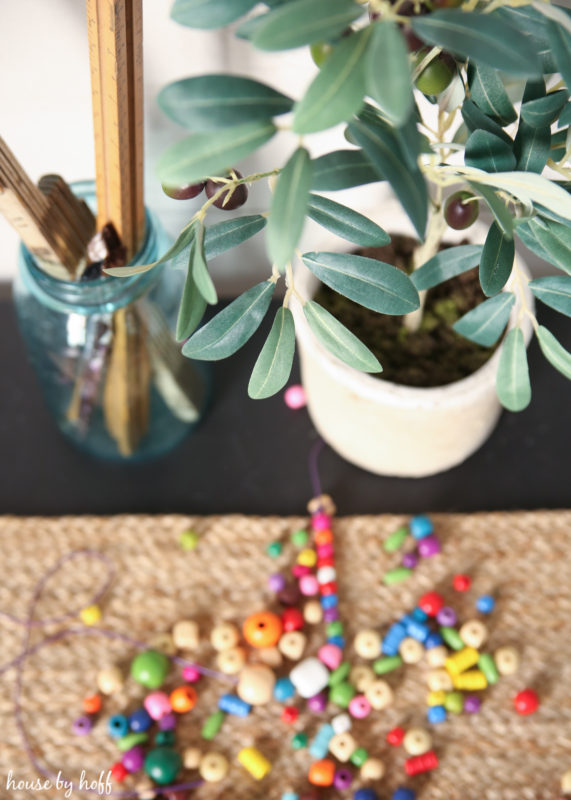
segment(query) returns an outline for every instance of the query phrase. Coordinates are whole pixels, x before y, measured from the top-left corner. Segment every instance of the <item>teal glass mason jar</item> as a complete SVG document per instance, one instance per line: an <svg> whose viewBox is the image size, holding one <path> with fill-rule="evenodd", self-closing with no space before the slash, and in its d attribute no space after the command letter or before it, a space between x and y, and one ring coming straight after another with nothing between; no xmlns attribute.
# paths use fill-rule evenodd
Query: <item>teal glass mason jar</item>
<svg viewBox="0 0 571 800"><path fill-rule="evenodd" d="M204 364L198 364L183 357L173 335L184 279L182 272L161 264L147 272L123 278L105 276L84 282L60 281L43 272L23 245L19 257L19 273L14 285L14 300L22 336L49 408L62 432L85 452L98 457L130 461L152 458L170 451L190 433L202 417L208 397L208 374ZM157 260L172 243L155 216L147 210L145 241L131 264L147 264ZM73 184L73 191L94 209L95 197L93 181Z"/></svg>

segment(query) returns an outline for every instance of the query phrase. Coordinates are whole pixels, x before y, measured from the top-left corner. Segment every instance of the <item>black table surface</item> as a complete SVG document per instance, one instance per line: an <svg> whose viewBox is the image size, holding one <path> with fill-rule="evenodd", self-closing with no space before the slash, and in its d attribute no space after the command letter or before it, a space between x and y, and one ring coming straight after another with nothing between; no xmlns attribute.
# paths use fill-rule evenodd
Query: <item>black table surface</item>
<svg viewBox="0 0 571 800"><path fill-rule="evenodd" d="M79 452L60 435L42 402L35 376L27 363L8 289L0 286L0 450L3 464L0 482L0 514L29 515L144 513L170 513L209 514L239 512L251 514L302 514L312 493L307 458L318 437L305 410L290 411L279 396L261 402L247 398L247 380L272 316L257 334L234 358L213 364L214 396L210 410L197 430L172 453L153 462L129 465L94 460ZM394 512L511 510L567 507L571 499L569 456L571 449L571 384L543 359L535 340L528 351L534 398L528 408L519 414L504 413L496 430L484 446L460 466L436 476L420 479L404 479L374 476L348 463L327 447L318 459L323 490L333 495L341 514ZM571 349L571 326L566 318L542 306L538 316L567 349ZM299 379L297 365L291 379Z"/></svg>

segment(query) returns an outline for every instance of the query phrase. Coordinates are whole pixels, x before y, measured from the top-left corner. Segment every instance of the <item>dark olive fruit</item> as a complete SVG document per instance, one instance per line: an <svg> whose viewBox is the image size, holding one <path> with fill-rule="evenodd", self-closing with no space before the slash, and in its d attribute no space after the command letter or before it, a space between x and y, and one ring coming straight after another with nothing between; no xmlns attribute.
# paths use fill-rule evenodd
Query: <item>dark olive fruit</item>
<svg viewBox="0 0 571 800"><path fill-rule="evenodd" d="M402 24L401 27L409 52L416 52L427 44L409 27L404 27ZM423 4L419 6L408 0L400 6L398 10L398 15L409 17L421 15L428 13L428 8Z"/></svg>
<svg viewBox="0 0 571 800"><path fill-rule="evenodd" d="M409 52L414 53L416 52L425 46L425 42L417 36L417 34L410 28L403 29L403 33Z"/></svg>
<svg viewBox="0 0 571 800"><path fill-rule="evenodd" d="M319 42L311 45L310 50L311 56L316 66L320 68L330 56L334 46L327 42Z"/></svg>
<svg viewBox="0 0 571 800"><path fill-rule="evenodd" d="M456 64L453 58L447 53L443 52L429 63L417 79L416 83L416 87L426 95L437 95L444 91L450 83L456 71ZM421 62L426 54L423 50L419 55L417 59L417 63Z"/></svg>
<svg viewBox="0 0 571 800"><path fill-rule="evenodd" d="M165 194L173 199L184 200L193 198L199 195L204 190L205 182L187 185L179 187L169 186L163 184L162 188Z"/></svg>
<svg viewBox="0 0 571 800"><path fill-rule="evenodd" d="M98 278L102 276L103 261L100 261L89 264L84 270L80 277L80 281L90 281Z"/></svg>
<svg viewBox="0 0 571 800"><path fill-rule="evenodd" d="M232 190L231 186L226 192L222 192L220 196L214 201L213 205L222 210L234 210L244 205L248 197L248 187L244 184L240 184ZM208 179L205 190L208 198L212 198L219 189L224 186L223 182ZM244 176L238 171L234 170L236 177L240 179Z"/></svg>
<svg viewBox="0 0 571 800"><path fill-rule="evenodd" d="M446 201L444 213L447 224L452 228L456 230L463 230L471 226L477 220L479 213L479 203L473 194L467 191L458 191L450 196Z"/></svg>

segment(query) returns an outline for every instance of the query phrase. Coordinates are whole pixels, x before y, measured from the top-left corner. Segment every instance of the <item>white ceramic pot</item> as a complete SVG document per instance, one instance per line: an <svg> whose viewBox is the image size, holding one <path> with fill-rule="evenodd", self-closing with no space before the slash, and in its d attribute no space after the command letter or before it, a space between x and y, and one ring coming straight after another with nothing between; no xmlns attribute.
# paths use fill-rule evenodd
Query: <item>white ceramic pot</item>
<svg viewBox="0 0 571 800"><path fill-rule="evenodd" d="M405 477L423 477L443 471L461 463L484 443L497 423L501 409L495 390L495 382L501 347L479 370L468 377L443 387L418 388L395 384L355 370L332 356L314 337L305 319L300 303L292 303L300 355L302 379L306 393L309 413L315 426L325 441L348 461L376 474ZM295 277L296 287L302 297L311 298L318 287L318 280L302 265L297 269ZM474 243L481 243L488 228L478 223L470 231L451 232L446 241L455 242L468 238ZM527 315L522 323L526 345L531 337L532 327ZM526 285L525 293L528 306L533 309L533 298ZM519 308L516 301L509 324L514 324ZM401 224L399 232L410 234L410 227ZM530 274L520 256L518 262L525 273Z"/></svg>

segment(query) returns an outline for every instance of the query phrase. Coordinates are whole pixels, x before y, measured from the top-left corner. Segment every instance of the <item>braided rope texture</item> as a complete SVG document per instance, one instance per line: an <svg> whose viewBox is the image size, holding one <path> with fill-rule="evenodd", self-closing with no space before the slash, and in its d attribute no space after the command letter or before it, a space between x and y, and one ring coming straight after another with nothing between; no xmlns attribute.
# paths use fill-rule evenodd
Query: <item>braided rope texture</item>
<svg viewBox="0 0 571 800"><path fill-rule="evenodd" d="M396 694L391 708L354 722L353 733L359 744L384 761L388 772L378 788L383 800L400 784L412 785L424 800L554 800L560 774L571 766L571 596L568 559L571 546L571 511L432 515L443 544L443 554L420 563L409 581L389 588L382 584L383 571L399 564L399 554L386 555L380 542L407 518L389 515L338 518L334 523L342 619L347 623L349 640L362 627L384 628L412 607L421 594L433 588L442 591L464 621L475 616L474 601L480 593L493 592L498 607L486 621L490 629L489 652L502 645L515 645L523 656L519 672L486 689L480 714L457 716L432 729L435 749L441 761L438 771L406 781L403 764L406 753L385 743L386 732L395 725L425 725L426 667L413 665L387 676ZM227 516L198 517L142 516L35 518L0 517L3 575L0 587L0 609L23 617L35 583L58 558L72 550L87 547L104 551L117 566L117 579L103 603L103 626L149 642L184 617L198 619L205 642L192 657L205 666L216 666L208 635L212 626L223 619L241 624L246 616L273 603L267 587L267 575L292 564L297 550L288 542L290 532L307 523L306 518ZM109 714L136 708L144 692L129 679L123 692L105 700L102 716L89 737L73 737L70 724L81 712L81 698L94 692L97 670L115 662L127 667L133 652L123 643L96 636L75 636L50 645L28 659L24 668L23 715L35 753L53 769L77 780L82 770L93 780L117 759L118 753L104 727ZM247 719L228 718L213 743L200 739L200 726L226 688L213 678L200 681L198 706L178 722L177 742L226 753L233 767L223 784L205 785L191 795L199 800L218 797L278 800L287 787L304 791L310 759L307 750L293 751L288 743L293 731L304 729L311 735L329 715L303 713L294 727L280 722L278 703L256 709ZM3 675L0 686L0 797L21 800L62 797L61 791L6 790L6 777L10 769L18 780L35 779L13 720L12 689L14 670ZM69 563L47 587L37 609L37 617L55 617L88 601L101 583L101 563L86 560ZM271 775L258 784L235 762L240 747L255 744L274 764ZM23 629L3 621L0 628L0 664L18 656ZM517 716L511 703L515 693L528 685L538 690L543 704L532 717ZM181 532L191 526L202 536L196 550L183 553L178 542ZM468 571L474 578L472 590L462 595L450 589L453 574ZM266 556L265 545L277 538L287 543L277 561ZM320 624L311 633L308 653L325 638ZM32 632L32 643L57 630L56 626ZM169 685L175 686L181 674L173 669ZM360 661L348 649L353 664Z"/></svg>

